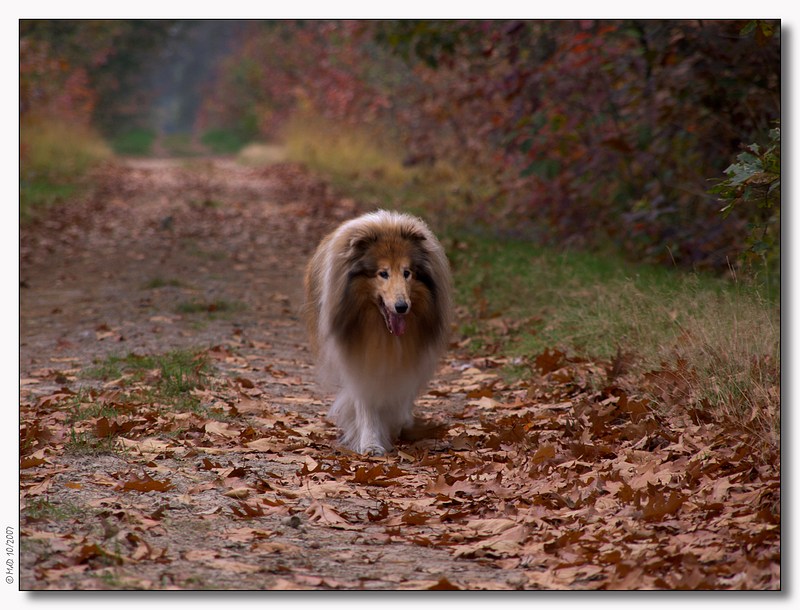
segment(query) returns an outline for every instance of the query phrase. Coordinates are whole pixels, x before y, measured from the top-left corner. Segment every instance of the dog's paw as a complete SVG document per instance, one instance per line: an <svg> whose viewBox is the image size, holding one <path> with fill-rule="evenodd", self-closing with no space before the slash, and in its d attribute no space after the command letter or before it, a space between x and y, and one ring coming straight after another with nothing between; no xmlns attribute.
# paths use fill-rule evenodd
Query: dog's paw
<svg viewBox="0 0 800 610"><path fill-rule="evenodd" d="M381 456L386 454L387 450L382 446L376 443L370 443L362 448L361 453L365 455L372 456Z"/></svg>

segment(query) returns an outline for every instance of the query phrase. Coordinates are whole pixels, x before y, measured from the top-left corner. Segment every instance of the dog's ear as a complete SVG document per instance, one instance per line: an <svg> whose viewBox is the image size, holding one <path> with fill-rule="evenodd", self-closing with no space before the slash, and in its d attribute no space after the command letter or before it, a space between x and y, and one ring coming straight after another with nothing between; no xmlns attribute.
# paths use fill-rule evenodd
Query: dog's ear
<svg viewBox="0 0 800 610"><path fill-rule="evenodd" d="M357 257L365 253L368 248L377 241L378 237L373 231L367 229L363 229L356 232L350 237L349 244L349 253L350 257Z"/></svg>
<svg viewBox="0 0 800 610"><path fill-rule="evenodd" d="M401 235L402 238L411 242L418 243L426 240L426 236L420 230L412 226L402 228Z"/></svg>

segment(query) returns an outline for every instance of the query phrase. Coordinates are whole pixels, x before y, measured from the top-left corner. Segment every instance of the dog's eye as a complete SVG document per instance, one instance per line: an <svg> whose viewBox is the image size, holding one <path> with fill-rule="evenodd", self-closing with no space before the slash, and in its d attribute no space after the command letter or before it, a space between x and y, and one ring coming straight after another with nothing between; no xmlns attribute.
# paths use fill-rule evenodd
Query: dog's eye
<svg viewBox="0 0 800 610"><path fill-rule="evenodd" d="M410 270L406 269L403 272L403 277L406 279L410 278L411 274Z"/></svg>
<svg viewBox="0 0 800 610"><path fill-rule="evenodd" d="M388 271L382 270L378 272L378 274L379 276L384 279L388 279L389 278L389 274Z"/></svg>

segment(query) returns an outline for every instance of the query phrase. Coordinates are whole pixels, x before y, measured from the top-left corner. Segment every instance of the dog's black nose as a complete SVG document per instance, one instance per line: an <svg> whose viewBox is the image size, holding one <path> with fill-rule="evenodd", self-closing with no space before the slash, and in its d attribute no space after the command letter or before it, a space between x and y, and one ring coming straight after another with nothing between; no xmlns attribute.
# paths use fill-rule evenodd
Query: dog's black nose
<svg viewBox="0 0 800 610"><path fill-rule="evenodd" d="M409 307L407 303L404 301L397 301L395 304L395 311L399 314L404 314L408 311Z"/></svg>

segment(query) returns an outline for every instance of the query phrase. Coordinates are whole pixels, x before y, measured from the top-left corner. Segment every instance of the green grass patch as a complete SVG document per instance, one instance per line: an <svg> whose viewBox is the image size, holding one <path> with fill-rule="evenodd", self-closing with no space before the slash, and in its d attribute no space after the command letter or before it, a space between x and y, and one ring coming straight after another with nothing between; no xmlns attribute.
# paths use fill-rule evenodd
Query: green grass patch
<svg viewBox="0 0 800 610"><path fill-rule="evenodd" d="M519 330L508 337L507 349L517 355L539 352L545 348L557 346L578 353L607 359L615 354L618 346L654 346L672 338L679 330L679 319L688 314L677 306L677 300L695 280L663 268L635 265L614 256L574 251L559 252L527 242L489 237L469 237L453 238L449 250L455 274L458 301L467 308L470 320L489 320L498 316L512 318L520 323ZM709 279L706 289L717 294L724 289L723 284Z"/></svg>
<svg viewBox="0 0 800 610"><path fill-rule="evenodd" d="M127 401L166 405L180 411L199 411L200 400L192 394L192 390L204 388L210 371L210 361L205 353L194 350L174 350L163 354L153 355L130 354L124 357L110 356L99 362L85 372L84 376L106 381L120 379L122 385L131 388ZM101 416L103 411L98 411L94 416ZM86 410L87 418L93 414ZM96 409L103 409L99 404Z"/></svg>
<svg viewBox="0 0 800 610"><path fill-rule="evenodd" d="M103 417L112 419L131 411L129 408L125 409L119 407L120 403L92 402L91 399L82 401L75 401L70 405L65 405L66 409L69 413L66 422L72 424L82 421Z"/></svg>
<svg viewBox="0 0 800 610"><path fill-rule="evenodd" d="M507 337L511 354L537 353L547 347L558 347L580 354L610 359L620 346L642 352L643 366L657 366L662 356L660 347L674 344L696 320L719 319L726 325L732 320L734 307L748 307L748 318L757 315L753 307L764 313L754 321L757 325L770 320L777 321L768 303L761 298L756 288L709 276L682 273L660 267L635 264L613 255L572 251L559 251L518 240L471 236L451 239L449 251L453 266L458 300L468 311L470 320L489 320L500 315L520 322L518 330Z"/></svg>
<svg viewBox="0 0 800 610"><path fill-rule="evenodd" d="M25 506L21 512L29 519L33 520L62 521L86 516L86 507L79 506L68 502L61 502L57 503L45 498L34 498L27 501Z"/></svg>
<svg viewBox="0 0 800 610"><path fill-rule="evenodd" d="M236 154L248 143L248 139L243 137L235 131L226 129L212 129L204 133L201 137L201 141L212 153L219 154Z"/></svg>
<svg viewBox="0 0 800 610"><path fill-rule="evenodd" d="M209 367L208 359L203 353L192 350L174 350L163 354L153 355L142 355L131 353L124 357L110 356L101 362L95 367L86 373L90 376L106 380L119 377L123 374L131 374L136 380L142 380L149 375L155 375L159 385L169 394L190 390L201 385L202 377L208 373Z"/></svg>
<svg viewBox="0 0 800 610"><path fill-rule="evenodd" d="M64 446L65 451L75 454L97 456L118 453L120 450L120 446L116 438L112 437L99 438L92 433L83 431L77 433L73 428L70 432L69 437Z"/></svg>
<svg viewBox="0 0 800 610"><path fill-rule="evenodd" d="M80 189L77 184L68 184L53 182L46 178L34 179L23 181L20 186L20 218L23 223L28 222L39 212L64 202L79 193Z"/></svg>
<svg viewBox="0 0 800 610"><path fill-rule="evenodd" d="M120 133L111 137L110 142L111 146L115 152L120 155L135 156L145 156L150 155L153 151L153 146L156 140L156 133L152 130L144 128L135 128Z"/></svg>
<svg viewBox="0 0 800 610"><path fill-rule="evenodd" d="M20 217L22 222L27 222L43 209L63 202L76 195L86 184L86 177L89 170L112 155L111 149L97 133L87 127L49 119L29 119L22 122L20 129Z"/></svg>

